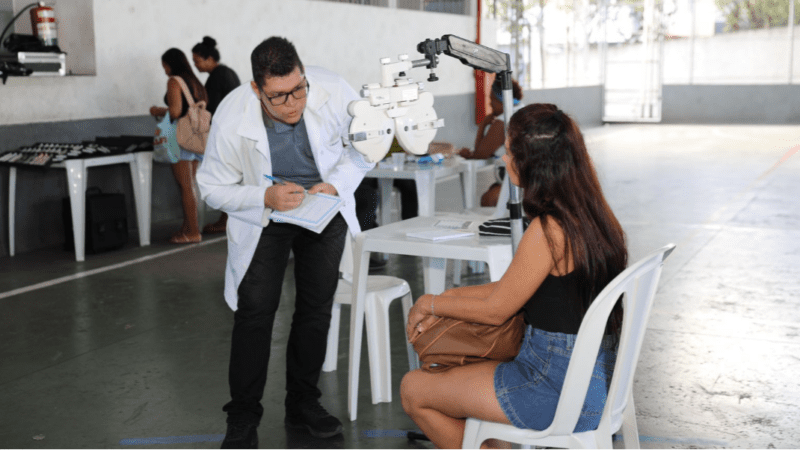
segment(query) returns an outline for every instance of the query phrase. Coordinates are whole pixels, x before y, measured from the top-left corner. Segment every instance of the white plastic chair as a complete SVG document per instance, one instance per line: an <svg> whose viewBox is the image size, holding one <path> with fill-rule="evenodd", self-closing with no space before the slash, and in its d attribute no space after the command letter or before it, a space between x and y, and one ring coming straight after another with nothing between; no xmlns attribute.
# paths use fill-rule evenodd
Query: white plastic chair
<svg viewBox="0 0 800 450"><path fill-rule="evenodd" d="M498 200L496 206L492 207L477 207L464 212L468 214L478 214L483 217L482 222L493 219L508 217L507 201L509 200L510 192L509 184L505 178L501 181L501 189L498 196ZM461 281L461 276L462 260L454 260L454 264L453 281L454 285L460 285ZM485 270L485 263L478 261L469 261L470 270L474 273L483 273ZM494 167L496 168L504 165L501 160L496 160Z"/></svg>
<svg viewBox="0 0 800 450"><path fill-rule="evenodd" d="M389 321L389 306L394 299L401 298L404 318L403 327L407 321L408 314L413 302L409 285L406 281L396 277L381 275L370 275L367 279L367 290L365 308L365 316L370 369L373 405L383 400L376 393L383 392L389 397L386 401L391 402L391 363ZM341 304L351 304L352 293L353 251L350 234L348 232L340 268L342 275L335 293L325 359L321 370L328 372L337 370ZM413 370L418 367L418 361L412 345L408 344L409 367ZM375 385L380 382L381 389Z"/></svg>
<svg viewBox="0 0 800 450"><path fill-rule="evenodd" d="M628 268L615 278L597 297L588 310L579 329L553 422L547 429L540 431L519 428L509 425L478 420L473 418L467 419L462 448L478 448L487 439L493 438L528 446L571 448L612 448L612 436L621 429L626 448L639 448L639 439L632 393L634 375L646 328L648 318L659 280L664 259L674 250L675 244L669 244L644 258ZM606 404L597 430L574 433L588 388L608 317L617 300L623 294L624 313L618 352Z"/></svg>

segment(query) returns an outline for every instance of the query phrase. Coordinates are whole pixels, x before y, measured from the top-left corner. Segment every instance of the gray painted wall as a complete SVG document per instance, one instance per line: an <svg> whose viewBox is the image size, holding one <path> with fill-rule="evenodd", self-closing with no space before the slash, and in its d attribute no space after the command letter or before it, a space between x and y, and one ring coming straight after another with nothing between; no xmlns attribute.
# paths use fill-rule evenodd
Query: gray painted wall
<svg viewBox="0 0 800 450"><path fill-rule="evenodd" d="M571 116L582 127L600 126L602 122L602 86L584 86L580 87L547 89L524 91L523 103L527 104L540 103L551 103L557 105L562 111Z"/></svg>
<svg viewBox="0 0 800 450"><path fill-rule="evenodd" d="M663 86L663 123L756 123L773 124L800 123L800 85L765 85L725 86L693 85L689 86ZM66 177L63 170L54 169L48 170L22 168L17 171L16 223L16 253L63 245L64 235L61 213L61 200L67 196ZM93 139L98 136L133 135L151 135L155 122L148 116L130 117L0 126L0 153L37 142L74 142ZM571 116L584 128L601 125L602 86L581 87L525 91L524 103L554 103ZM445 118L445 127L439 130L436 140L450 142L459 147L472 145L477 129L474 116L474 94L436 96L434 105L439 117ZM156 223L181 218L182 214L178 188L169 165L154 163L153 176L152 221ZM98 186L105 192L122 192L128 201L129 228L135 231L136 224L130 173L127 165L116 165L89 169L88 186ZM0 165L0 209L5 212L0 215L0 256L8 255L8 231L6 210L8 206L8 167ZM446 197L460 195L458 180L450 180L436 189ZM491 183L491 173L479 180L479 189Z"/></svg>
<svg viewBox="0 0 800 450"><path fill-rule="evenodd" d="M65 171L60 169L44 169L23 167L17 169L15 220L16 226L15 253L22 253L34 250L62 245L64 241L64 228L61 214L63 198L68 196ZM38 142L73 143L93 139L98 136L141 135L152 135L155 123L151 116L128 117L26 124L22 125L0 125L0 153ZM472 145L477 128L474 122L474 94L436 97L435 107L439 116L445 118L445 127L437 134L437 139L450 142L459 147ZM182 218L182 211L179 190L169 165L153 163L152 207L151 220L155 223ZM135 212L129 168L127 164L89 168L87 186L96 186L105 192L124 193L128 205L128 227L133 233L136 228ZM8 205L8 166L0 166L0 210L4 211L0 216L0 258L9 254L7 211ZM206 215L206 221L215 220L216 214L211 213Z"/></svg>
<svg viewBox="0 0 800 450"><path fill-rule="evenodd" d="M761 124L800 124L800 85L785 85L664 85L663 90L662 123L738 123Z"/></svg>

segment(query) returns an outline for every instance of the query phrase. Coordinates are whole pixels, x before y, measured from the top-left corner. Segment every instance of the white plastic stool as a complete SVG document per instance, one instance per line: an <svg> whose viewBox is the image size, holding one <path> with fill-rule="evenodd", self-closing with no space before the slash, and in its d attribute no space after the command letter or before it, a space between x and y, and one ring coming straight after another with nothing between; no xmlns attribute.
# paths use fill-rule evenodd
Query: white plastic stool
<svg viewBox="0 0 800 450"><path fill-rule="evenodd" d="M408 314L413 302L409 285L406 281L396 277L381 275L372 275L367 277L367 291L365 299L365 312L371 383L372 403L391 402L391 353L389 329L389 306L394 299L402 297L403 328L408 319ZM335 295L328 337L326 355L322 370L328 372L337 370L341 304L350 304L352 299L352 280L353 258L351 238L348 233L340 269L343 275L339 282ZM412 370L418 367L418 360L411 344L407 344L409 367Z"/></svg>

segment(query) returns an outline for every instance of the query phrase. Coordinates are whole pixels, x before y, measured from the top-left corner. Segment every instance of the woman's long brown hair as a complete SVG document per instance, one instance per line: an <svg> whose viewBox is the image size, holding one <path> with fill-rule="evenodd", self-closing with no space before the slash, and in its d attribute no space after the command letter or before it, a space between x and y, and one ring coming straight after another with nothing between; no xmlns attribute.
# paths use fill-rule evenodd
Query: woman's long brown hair
<svg viewBox="0 0 800 450"><path fill-rule="evenodd" d="M574 121L552 104L532 104L521 109L511 118L508 129L509 145L521 187L524 191L522 202L523 209L530 218L539 217L552 254L561 254L572 259L582 295L581 304L571 306L583 316L593 300L610 281L627 267L627 251L624 232L605 199L594 167L585 145L582 134ZM550 219L558 223L565 236L563 249L556 249L549 225ZM617 304L609 322L609 332L618 337L621 323L621 307Z"/></svg>
<svg viewBox="0 0 800 450"><path fill-rule="evenodd" d="M162 56L161 61L170 67L172 76L178 76L182 78L189 88L192 94L194 101L208 101L207 94L203 85L199 80L192 69L185 54L180 49L174 48L169 48Z"/></svg>

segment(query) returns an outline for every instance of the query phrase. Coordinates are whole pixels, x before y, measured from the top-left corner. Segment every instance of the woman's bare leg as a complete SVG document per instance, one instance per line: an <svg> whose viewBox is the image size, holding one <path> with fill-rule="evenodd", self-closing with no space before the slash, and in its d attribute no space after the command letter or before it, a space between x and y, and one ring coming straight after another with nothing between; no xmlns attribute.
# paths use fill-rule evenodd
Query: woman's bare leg
<svg viewBox="0 0 800 450"><path fill-rule="evenodd" d="M196 161L179 161L172 165L173 174L178 182L181 194L184 217L183 224L180 232L176 234L173 238L182 234L189 240L193 242L200 239L200 234L198 226L198 215L195 184L194 180L198 162Z"/></svg>
<svg viewBox="0 0 800 450"><path fill-rule="evenodd" d="M400 393L403 406L406 412L432 442L439 448L461 448L466 420L469 417L501 423L510 424L501 408L494 389L494 371L499 362L493 362L477 363L451 369L445 372L436 374L417 370L405 375L401 384Z"/></svg>

